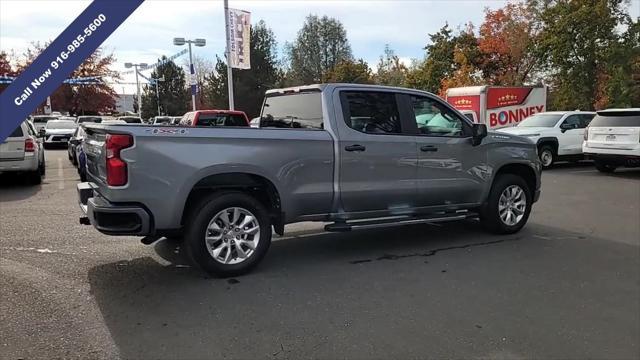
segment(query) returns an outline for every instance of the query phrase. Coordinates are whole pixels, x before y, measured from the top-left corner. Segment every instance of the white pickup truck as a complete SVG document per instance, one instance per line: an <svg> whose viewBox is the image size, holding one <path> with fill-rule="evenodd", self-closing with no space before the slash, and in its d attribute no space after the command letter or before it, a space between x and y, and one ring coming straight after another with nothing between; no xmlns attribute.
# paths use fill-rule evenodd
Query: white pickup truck
<svg viewBox="0 0 640 360"><path fill-rule="evenodd" d="M555 162L559 160L579 160L584 158L582 147L585 129L589 124L595 115L595 112L575 111L555 111L536 114L527 118L514 127L500 129L496 131L526 137L536 143L538 148L538 153L541 163L544 168L548 168Z"/></svg>

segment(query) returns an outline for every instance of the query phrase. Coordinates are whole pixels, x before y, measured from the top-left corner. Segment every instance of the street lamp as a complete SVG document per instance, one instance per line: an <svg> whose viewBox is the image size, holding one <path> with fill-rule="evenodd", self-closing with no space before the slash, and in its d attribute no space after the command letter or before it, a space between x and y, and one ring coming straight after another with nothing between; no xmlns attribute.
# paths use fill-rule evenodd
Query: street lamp
<svg viewBox="0 0 640 360"><path fill-rule="evenodd" d="M158 116L162 115L161 114L160 111L160 103L158 86L158 82L164 82L165 80L164 76L163 76L159 78L152 78L153 81L155 85L157 98L157 102Z"/></svg>
<svg viewBox="0 0 640 360"><path fill-rule="evenodd" d="M196 102L195 98L196 92L196 84L195 71L193 63L192 54L192 44L198 47L204 47L206 44L206 39L199 38L194 40L188 40L184 38L173 38L173 44L179 46L186 44L188 44L189 48L190 73L191 77L190 83L191 87L192 101L192 105L194 112L196 109Z"/></svg>
<svg viewBox="0 0 640 360"><path fill-rule="evenodd" d="M137 94L138 104L138 115L141 116L141 97L139 80L138 73L138 68L144 69L149 65L146 63L137 63L139 64L128 63L128 62L124 64L126 69L127 68L134 68L136 77Z"/></svg>

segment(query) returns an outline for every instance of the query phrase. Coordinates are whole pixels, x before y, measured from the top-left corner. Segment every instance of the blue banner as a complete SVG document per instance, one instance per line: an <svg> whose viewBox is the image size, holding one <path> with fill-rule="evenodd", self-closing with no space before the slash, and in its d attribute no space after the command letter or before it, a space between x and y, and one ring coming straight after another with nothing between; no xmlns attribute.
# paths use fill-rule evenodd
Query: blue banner
<svg viewBox="0 0 640 360"><path fill-rule="evenodd" d="M0 141L2 141L35 109L87 58L103 43L105 39L137 9L144 0L94 0L7 88L0 95Z"/></svg>

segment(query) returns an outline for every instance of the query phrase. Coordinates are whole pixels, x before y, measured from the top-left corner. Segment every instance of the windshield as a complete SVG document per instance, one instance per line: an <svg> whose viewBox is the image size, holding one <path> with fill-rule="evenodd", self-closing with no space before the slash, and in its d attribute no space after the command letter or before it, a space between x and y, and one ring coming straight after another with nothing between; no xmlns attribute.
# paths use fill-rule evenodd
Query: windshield
<svg viewBox="0 0 640 360"><path fill-rule="evenodd" d="M525 119L518 124L517 127L554 127L557 123L562 117L562 114L536 114Z"/></svg>
<svg viewBox="0 0 640 360"><path fill-rule="evenodd" d="M46 129L74 129L77 127L76 126L75 122L66 120L51 120L53 121L49 121L46 125Z"/></svg>
<svg viewBox="0 0 640 360"><path fill-rule="evenodd" d="M36 123L46 123L50 120L54 120L58 119L58 117L48 116L37 116L33 118L33 122Z"/></svg>
<svg viewBox="0 0 640 360"><path fill-rule="evenodd" d="M99 117L78 117L78 123L92 122L97 123L99 123L103 120Z"/></svg>
<svg viewBox="0 0 640 360"><path fill-rule="evenodd" d="M323 129L323 122L321 96L320 92L307 92L305 93L299 93L283 95L273 95L266 98L264 104L260 123L260 127L299 128Z"/></svg>

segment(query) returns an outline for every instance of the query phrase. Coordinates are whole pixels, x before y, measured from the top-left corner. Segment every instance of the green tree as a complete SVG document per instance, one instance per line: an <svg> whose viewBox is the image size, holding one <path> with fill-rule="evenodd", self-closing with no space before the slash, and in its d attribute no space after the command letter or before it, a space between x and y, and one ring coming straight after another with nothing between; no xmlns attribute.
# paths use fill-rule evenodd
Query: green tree
<svg viewBox="0 0 640 360"><path fill-rule="evenodd" d="M425 47L426 53L426 57L422 64L413 69L407 76L407 85L414 88L423 89L432 92L438 92L441 85L442 80L447 77L454 71L453 62L453 54L455 46L455 40L452 31L446 23L439 31L433 34L429 34L430 44Z"/></svg>
<svg viewBox="0 0 640 360"><path fill-rule="evenodd" d="M287 76L291 84L297 85L324 82L335 66L342 61L353 59L346 31L343 26L338 20L324 16L308 15L294 43L287 46L287 52L290 68Z"/></svg>
<svg viewBox="0 0 640 360"><path fill-rule="evenodd" d="M592 109L598 104L607 103L598 97L613 91L619 96L623 91L620 86L627 87L629 84L622 84L618 79L630 76L628 65L621 66L612 55L617 53L618 45L624 42L618 29L620 25L628 24L627 0L584 0L580 1L554 0L552 1L530 1L530 4L536 7L543 27L540 36L540 59L544 64L549 75L549 80L553 94L553 102L550 107L560 109ZM614 83L609 86L608 82L613 79ZM637 47L637 43L627 45ZM609 65L611 61L615 63L613 67Z"/></svg>
<svg viewBox="0 0 640 360"><path fill-rule="evenodd" d="M234 97L234 104L236 109L244 111L250 117L258 116L266 90L276 87L282 76L277 58L277 44L273 32L263 20L251 27L250 60L251 68L247 70L232 69L234 94L239 94ZM205 80L204 91L203 95L207 103L216 108L223 109L228 108L227 66L223 59L217 58L215 69Z"/></svg>
<svg viewBox="0 0 640 360"><path fill-rule="evenodd" d="M477 82L479 67L482 61L481 53L478 47L478 40L474 33L473 25L469 23L462 29L454 33L447 24L436 33L428 35L432 43L425 47L427 56L423 62L409 71L406 82L408 86L425 90L436 93L443 93L447 87L454 85L460 86L469 82L473 83Z"/></svg>
<svg viewBox="0 0 640 360"><path fill-rule="evenodd" d="M384 49L384 54L380 56L376 73L374 77L377 84L392 86L404 86L406 82L407 68L400 60L400 59L390 47L387 43Z"/></svg>
<svg viewBox="0 0 640 360"><path fill-rule="evenodd" d="M174 116L180 116L187 112L190 108L190 97L187 89L185 71L171 60L165 63L156 67L151 73L149 77L154 79L159 78L164 78L164 81L160 81L158 85L158 91L160 102L161 111L163 115ZM155 85L145 85L143 89L142 99L141 114L143 118L150 118L158 115L158 104ZM159 61L166 61L167 59L164 55Z"/></svg>
<svg viewBox="0 0 640 360"><path fill-rule="evenodd" d="M362 58L356 61L348 60L344 60L338 63L328 74L326 80L327 82L340 83L348 83L369 84L373 83L371 71L368 65Z"/></svg>

